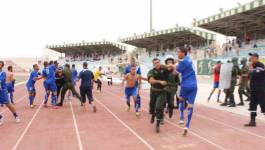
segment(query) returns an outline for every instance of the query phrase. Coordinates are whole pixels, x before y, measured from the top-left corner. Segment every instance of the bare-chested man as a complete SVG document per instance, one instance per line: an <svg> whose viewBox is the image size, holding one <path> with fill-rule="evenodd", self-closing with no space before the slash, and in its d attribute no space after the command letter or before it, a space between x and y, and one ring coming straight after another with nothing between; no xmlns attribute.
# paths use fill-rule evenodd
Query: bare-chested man
<svg viewBox="0 0 265 150"><path fill-rule="evenodd" d="M13 68L12 66L8 66L8 69L6 82L8 94L9 100L12 104L14 104L13 97L15 82L14 74L13 72Z"/></svg>
<svg viewBox="0 0 265 150"><path fill-rule="evenodd" d="M140 114L139 112L140 102L137 102L137 95L139 95L141 82L141 77L136 72L136 66L132 65L134 66L131 66L131 72L125 75L123 80L122 83L122 89L124 89L124 82L126 82L125 92L127 108L127 111L130 111L130 97L133 97L135 105L135 108L136 116L139 116Z"/></svg>

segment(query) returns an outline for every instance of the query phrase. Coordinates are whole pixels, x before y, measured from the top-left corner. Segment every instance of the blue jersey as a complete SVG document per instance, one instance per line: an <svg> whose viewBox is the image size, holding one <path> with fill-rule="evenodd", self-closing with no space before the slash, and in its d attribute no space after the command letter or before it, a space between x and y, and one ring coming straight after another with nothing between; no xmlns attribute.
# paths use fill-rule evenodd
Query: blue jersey
<svg viewBox="0 0 265 150"><path fill-rule="evenodd" d="M6 90L7 89L6 82L6 73L2 71L0 71L0 92L2 90Z"/></svg>
<svg viewBox="0 0 265 150"><path fill-rule="evenodd" d="M55 82L55 78L56 68L54 65L49 65L49 66L43 69L42 74L46 79L46 81L51 82Z"/></svg>
<svg viewBox="0 0 265 150"><path fill-rule="evenodd" d="M181 75L181 87L197 87L197 83L195 71L192 61L189 56L185 56L185 58L179 62L179 65L177 67L177 73L178 71Z"/></svg>
<svg viewBox="0 0 265 150"><path fill-rule="evenodd" d="M39 72L34 70L35 71L32 71L29 78L27 82L27 86L29 87L33 87L34 86L36 81L34 79L38 77L40 74Z"/></svg>
<svg viewBox="0 0 265 150"><path fill-rule="evenodd" d="M125 68L124 72L124 76L125 75L131 72L131 65L129 65ZM136 73L139 75L141 75L141 69L138 65L136 68Z"/></svg>
<svg viewBox="0 0 265 150"><path fill-rule="evenodd" d="M93 74L90 70L86 69L84 69L80 72L79 77L81 80L81 87L91 87L93 82L92 80L94 79L94 75Z"/></svg>
<svg viewBox="0 0 265 150"><path fill-rule="evenodd" d="M71 69L72 76L72 80L74 83L77 79L78 75L78 73L76 69Z"/></svg>

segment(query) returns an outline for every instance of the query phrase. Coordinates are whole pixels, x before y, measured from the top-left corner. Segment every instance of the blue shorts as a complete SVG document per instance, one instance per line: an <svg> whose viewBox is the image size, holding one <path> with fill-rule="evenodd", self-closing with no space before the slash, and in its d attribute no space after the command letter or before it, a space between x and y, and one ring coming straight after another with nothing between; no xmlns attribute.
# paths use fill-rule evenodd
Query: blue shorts
<svg viewBox="0 0 265 150"><path fill-rule="evenodd" d="M126 86L125 91L125 95L128 100L131 96L136 97L137 97L137 88L136 87L132 88L127 88Z"/></svg>
<svg viewBox="0 0 265 150"><path fill-rule="evenodd" d="M8 93L10 93L14 92L14 87L12 83L8 83L6 84Z"/></svg>
<svg viewBox="0 0 265 150"><path fill-rule="evenodd" d="M35 86L28 86L27 84L27 89L29 93L36 93L36 91Z"/></svg>
<svg viewBox="0 0 265 150"><path fill-rule="evenodd" d="M215 81L213 87L214 88L219 88L219 81Z"/></svg>
<svg viewBox="0 0 265 150"><path fill-rule="evenodd" d="M180 97L184 98L188 104L194 104L196 98L197 92L197 87L181 87L180 92Z"/></svg>
<svg viewBox="0 0 265 150"><path fill-rule="evenodd" d="M56 82L54 81L55 82L47 81L48 80L44 81L43 85L44 83L44 87L46 91L50 91L54 92L58 90L57 89Z"/></svg>
<svg viewBox="0 0 265 150"><path fill-rule="evenodd" d="M1 90L0 93L0 104L9 104L10 103L9 100L8 94L7 90Z"/></svg>

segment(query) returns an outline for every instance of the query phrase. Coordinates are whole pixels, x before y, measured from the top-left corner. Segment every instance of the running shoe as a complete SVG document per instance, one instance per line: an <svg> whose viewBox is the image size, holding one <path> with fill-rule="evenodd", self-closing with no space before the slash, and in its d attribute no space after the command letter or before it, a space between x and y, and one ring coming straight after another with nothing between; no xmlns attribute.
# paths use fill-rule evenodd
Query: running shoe
<svg viewBox="0 0 265 150"><path fill-rule="evenodd" d="M136 116L139 117L140 116L140 112L136 112Z"/></svg>
<svg viewBox="0 0 265 150"><path fill-rule="evenodd" d="M36 106L32 104L33 105L30 105L31 110L32 109Z"/></svg>
<svg viewBox="0 0 265 150"><path fill-rule="evenodd" d="M183 137L187 136L188 132L188 128L186 127L185 126L182 136L185 136Z"/></svg>
<svg viewBox="0 0 265 150"><path fill-rule="evenodd" d="M19 116L15 117L15 122L18 123L20 122L20 118L18 117Z"/></svg>
<svg viewBox="0 0 265 150"><path fill-rule="evenodd" d="M181 119L179 122L179 125L183 125L184 123L183 119L182 121Z"/></svg>

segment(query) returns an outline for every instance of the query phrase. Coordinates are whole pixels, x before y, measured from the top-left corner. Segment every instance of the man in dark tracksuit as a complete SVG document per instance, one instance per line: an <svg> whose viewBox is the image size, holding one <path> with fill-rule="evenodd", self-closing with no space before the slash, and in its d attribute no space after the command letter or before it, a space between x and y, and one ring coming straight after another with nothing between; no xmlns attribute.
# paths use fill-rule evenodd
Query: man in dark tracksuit
<svg viewBox="0 0 265 150"><path fill-rule="evenodd" d="M251 120L250 121L248 124L245 124L246 127L256 127L257 106L260 105L261 111L261 112L265 114L265 68L263 63L259 62L259 55L256 53L249 53L249 54L251 57L250 76L250 106L249 108Z"/></svg>
<svg viewBox="0 0 265 150"><path fill-rule="evenodd" d="M63 87L61 93L61 100L59 104L58 102L58 106L62 106L63 104L63 100L64 102L65 95L68 89L69 90L70 90L74 96L76 96L80 101L82 106L82 99L80 95L76 92L74 85L72 81L72 74L70 69L70 65L68 64L66 64L63 71L64 78L64 82Z"/></svg>
<svg viewBox="0 0 265 150"><path fill-rule="evenodd" d="M80 92L83 102L84 106L86 102L86 96L88 99L89 104L92 104L93 108L93 112L96 112L97 110L95 105L93 101L94 101L92 93L93 85L94 76L92 72L86 67L88 66L87 62L84 62L83 65L83 69L80 73L78 77L78 81L79 80L81 79Z"/></svg>
<svg viewBox="0 0 265 150"><path fill-rule="evenodd" d="M169 72L167 67L160 64L160 60L158 58L154 58L152 62L153 62L154 68L149 71L148 74L148 80L151 85L150 96L150 101L149 105L150 109L150 114L152 115L151 122L152 123L154 123L156 117L157 121L156 126L156 132L158 133L160 132L160 128L161 120L163 120L164 113L164 109L166 97L166 92L165 88L167 84L168 76L170 72Z"/></svg>
<svg viewBox="0 0 265 150"><path fill-rule="evenodd" d="M63 71L62 73L63 69L64 68L60 67L57 69L57 71L55 75L57 90L57 99L58 99L61 92L61 90L63 86L64 82L64 80Z"/></svg>

